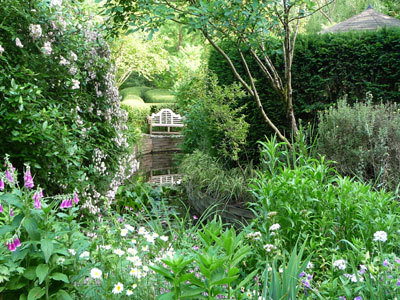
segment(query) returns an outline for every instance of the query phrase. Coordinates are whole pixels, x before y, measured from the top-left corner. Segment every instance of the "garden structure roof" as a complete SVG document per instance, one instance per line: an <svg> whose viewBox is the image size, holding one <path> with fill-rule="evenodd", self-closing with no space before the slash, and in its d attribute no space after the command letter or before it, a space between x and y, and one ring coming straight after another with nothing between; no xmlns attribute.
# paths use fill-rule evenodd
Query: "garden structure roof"
<svg viewBox="0 0 400 300"><path fill-rule="evenodd" d="M378 12L373 9L371 5L369 5L368 8L359 14L352 17L342 22L330 27L323 30L319 33L331 33L344 32L354 30L358 31L365 30L375 30L379 28L386 27L391 27L396 26L400 27L400 20L397 19Z"/></svg>

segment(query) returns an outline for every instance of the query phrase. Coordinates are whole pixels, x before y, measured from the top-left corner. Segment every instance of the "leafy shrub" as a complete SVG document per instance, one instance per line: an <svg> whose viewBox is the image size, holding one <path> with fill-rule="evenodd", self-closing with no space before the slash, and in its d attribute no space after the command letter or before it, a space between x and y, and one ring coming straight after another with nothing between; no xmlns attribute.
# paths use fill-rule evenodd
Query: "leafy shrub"
<svg viewBox="0 0 400 300"><path fill-rule="evenodd" d="M139 133L137 131L136 134L138 134L144 131L144 133L148 131L147 118L149 114L149 110L147 106L142 106L135 101L127 101L121 103L122 107L122 108L126 110L128 114L128 121L129 127L136 131L139 129Z"/></svg>
<svg viewBox="0 0 400 300"><path fill-rule="evenodd" d="M355 175L364 180L373 182L382 187L391 188L395 188L398 183L397 179L400 175L400 117L399 119L400 107L396 104L383 104L373 105L371 99L371 94L367 94L366 102L359 102L351 106L344 100L339 101L337 107L328 110L320 114L320 122L318 126L318 137L319 151L329 159L337 162L336 167L339 172L345 175Z"/></svg>
<svg viewBox="0 0 400 300"><path fill-rule="evenodd" d="M153 89L145 92L144 92L143 96L146 103L171 103L175 102L175 97L169 90L163 89Z"/></svg>
<svg viewBox="0 0 400 300"><path fill-rule="evenodd" d="M230 170L225 169L221 163L214 158L198 150L195 151L195 152L185 157L179 167L180 173L184 174L183 183L188 184L195 189L210 198L216 203L230 203L232 204L250 201L252 197L248 190L248 182L252 176L254 176L252 169L250 167L244 171L239 168L230 169Z"/></svg>
<svg viewBox="0 0 400 300"><path fill-rule="evenodd" d="M371 250L373 246L373 236L375 232L384 229L389 233L390 242L385 245L387 251L399 251L397 230L400 230L400 223L396 217L400 212L400 208L395 200L396 195L382 191L374 191L371 186L337 174L323 158L318 159L309 156L307 152L289 152L283 143L276 144L274 139L262 144L262 160L265 168L252 183L251 187L256 200L252 205L257 217L254 222L257 230L267 237L271 237L271 225L280 224L279 233L286 249L291 249L297 241L309 237L307 249L307 253L313 252L322 269L327 267L326 262L331 260L334 250L343 253L352 249L343 241L349 241L359 248Z"/></svg>
<svg viewBox="0 0 400 300"><path fill-rule="evenodd" d="M244 96L244 92L236 85L220 87L215 76L208 77L201 83L194 81L188 83L189 87L180 93L180 98L190 94L189 90L193 88L193 93L190 101L186 100L178 100L181 105L181 109L185 110L185 127L183 131L185 138L183 145L183 150L189 153L197 149L216 157L221 158L227 163L238 162L239 158L239 154L243 149L245 143L248 130L248 124L244 121L245 116L242 113L244 107L237 107L237 100Z"/></svg>
<svg viewBox="0 0 400 300"><path fill-rule="evenodd" d="M99 34L93 22L88 22L85 12L73 1L64 1L62 7L55 1L41 1L4 0L0 8L0 18L2 22L0 65L2 71L0 75L0 130L2 134L2 141L0 145L0 156L9 153L17 168L21 170L24 162L29 162L35 172L37 181L50 193L61 193L70 192L71 186L78 187L84 202L83 207L97 213L103 200L112 201L119 185L131 174L133 159L130 148L131 141L127 135L126 112L120 109L120 100L114 81L107 43Z"/></svg>

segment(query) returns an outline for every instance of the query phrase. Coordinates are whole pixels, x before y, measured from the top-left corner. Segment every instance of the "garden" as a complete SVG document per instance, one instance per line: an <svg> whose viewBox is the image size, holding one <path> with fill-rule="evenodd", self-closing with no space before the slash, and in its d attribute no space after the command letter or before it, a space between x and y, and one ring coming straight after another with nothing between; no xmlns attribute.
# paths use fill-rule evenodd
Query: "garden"
<svg viewBox="0 0 400 300"><path fill-rule="evenodd" d="M400 30L395 24L400 23L400 4L390 0L333 0L253 1L49 0L1 0L0 12L0 300L71 299L149 299L166 300L191 299L280 300L309 299L374 300L400 299ZM150 136L146 117L166 107L183 116L182 143L174 160L182 178L177 185L152 185L141 171L140 159L144 136ZM322 33L359 15L390 20L382 29Z"/></svg>

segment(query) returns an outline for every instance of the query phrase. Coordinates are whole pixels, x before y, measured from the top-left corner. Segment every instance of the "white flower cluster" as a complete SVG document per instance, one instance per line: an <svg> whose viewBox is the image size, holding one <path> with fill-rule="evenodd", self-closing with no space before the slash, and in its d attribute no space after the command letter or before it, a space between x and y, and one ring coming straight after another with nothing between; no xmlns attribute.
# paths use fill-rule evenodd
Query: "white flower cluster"
<svg viewBox="0 0 400 300"><path fill-rule="evenodd" d="M378 231L374 233L374 237L373 241L378 242L376 241L382 242L386 242L387 240L387 233L384 231Z"/></svg>
<svg viewBox="0 0 400 300"><path fill-rule="evenodd" d="M342 259L340 259L333 262L333 267L334 267L340 270L345 270L346 268L347 263L346 260Z"/></svg>
<svg viewBox="0 0 400 300"><path fill-rule="evenodd" d="M36 24L30 24L29 28L30 32L30 36L34 39L37 39L41 37L42 35L42 29L40 25L38 24L34 25Z"/></svg>
<svg viewBox="0 0 400 300"><path fill-rule="evenodd" d="M252 233L247 234L247 236L246 237L250 239L256 240L260 240L262 235L261 234L260 232L256 232Z"/></svg>
<svg viewBox="0 0 400 300"><path fill-rule="evenodd" d="M277 248L273 245L271 244L267 244L263 246L265 247L264 248L267 252L271 252L271 251L276 249Z"/></svg>

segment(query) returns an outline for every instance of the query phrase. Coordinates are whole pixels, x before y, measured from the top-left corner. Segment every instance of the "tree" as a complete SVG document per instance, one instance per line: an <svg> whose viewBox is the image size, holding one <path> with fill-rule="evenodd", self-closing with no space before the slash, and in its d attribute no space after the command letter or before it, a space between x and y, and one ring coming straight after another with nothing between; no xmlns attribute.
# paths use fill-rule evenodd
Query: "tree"
<svg viewBox="0 0 400 300"><path fill-rule="evenodd" d="M139 34L132 34L128 35L122 35L113 42L111 46L112 56L116 66L116 84L119 88L133 72L149 80L153 79L155 75L159 75L168 70L168 52L165 50L163 45L164 41L160 38L156 38L149 40Z"/></svg>
<svg viewBox="0 0 400 300"><path fill-rule="evenodd" d="M122 28L127 29L132 26L137 30L154 31L168 20L181 24L193 31L200 31L211 45L220 53L228 63L235 77L256 102L265 121L274 131L281 140L289 142L282 133L273 123L265 111L255 84L256 79L248 66L248 59L255 59L265 78L278 94L282 100L293 134L297 134L298 130L297 124L293 109L292 78L292 65L296 39L299 27L300 20L312 14L323 7L316 7L315 1L309 0L169 0L107 0L106 5L114 29ZM281 37L284 60L284 77L281 76L266 51L269 46L268 41L271 35L277 35ZM239 54L245 70L245 75L239 73L234 62L223 49L218 46L218 42L226 40L234 45ZM245 51L250 53L250 58L244 55Z"/></svg>

